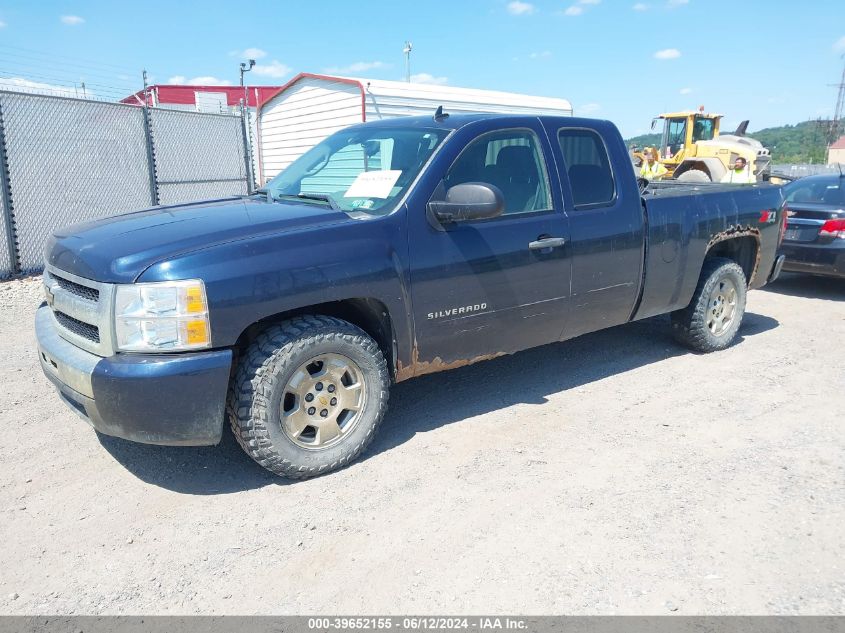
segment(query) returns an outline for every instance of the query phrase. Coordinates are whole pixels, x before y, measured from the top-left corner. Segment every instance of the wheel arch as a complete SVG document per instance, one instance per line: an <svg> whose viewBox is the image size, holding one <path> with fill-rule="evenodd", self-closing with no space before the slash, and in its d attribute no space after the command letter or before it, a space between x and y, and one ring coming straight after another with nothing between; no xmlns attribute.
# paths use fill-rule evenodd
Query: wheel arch
<svg viewBox="0 0 845 633"><path fill-rule="evenodd" d="M304 306L267 316L249 325L239 336L235 345L238 355L249 346L262 331L271 326L300 315L309 314L330 316L349 322L362 330L375 340L387 360L391 379L395 380L397 352L397 342L394 322L386 305L378 299L367 297L357 297Z"/></svg>
<svg viewBox="0 0 845 633"><path fill-rule="evenodd" d="M760 235L759 230L750 228L745 230L739 229L732 229L718 234L711 239L705 253L705 258L722 257L736 262L742 269L746 278L746 285L750 287L758 271L760 256Z"/></svg>

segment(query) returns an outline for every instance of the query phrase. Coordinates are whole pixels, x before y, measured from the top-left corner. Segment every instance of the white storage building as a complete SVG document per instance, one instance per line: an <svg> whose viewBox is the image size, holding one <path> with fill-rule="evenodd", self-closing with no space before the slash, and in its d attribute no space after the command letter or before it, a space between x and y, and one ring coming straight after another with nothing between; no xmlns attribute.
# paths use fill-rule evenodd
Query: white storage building
<svg viewBox="0 0 845 633"><path fill-rule="evenodd" d="M368 121L415 115L433 114L440 104L447 113L476 112L572 115L572 105L565 99L530 96L513 93L394 81L340 77L301 73L260 104L258 110L259 183L264 183L312 147L331 134L350 125Z"/></svg>

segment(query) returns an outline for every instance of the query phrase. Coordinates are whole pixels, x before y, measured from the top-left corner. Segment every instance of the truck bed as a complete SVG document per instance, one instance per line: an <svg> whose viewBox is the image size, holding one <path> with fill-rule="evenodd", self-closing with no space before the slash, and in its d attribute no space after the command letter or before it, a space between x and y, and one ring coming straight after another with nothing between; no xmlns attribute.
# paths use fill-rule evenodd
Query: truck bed
<svg viewBox="0 0 845 633"><path fill-rule="evenodd" d="M733 237L748 237L756 243L756 258L750 280L750 287L759 287L766 283L767 271L771 271L776 255L775 247L763 248L762 235L766 233L766 245L776 243L783 197L780 187L767 184L750 186L713 183L693 183L650 183L642 194L642 198L648 234L645 262L644 286L641 300L635 318L640 319L682 308L689 303L698 279L705 252L716 242Z"/></svg>

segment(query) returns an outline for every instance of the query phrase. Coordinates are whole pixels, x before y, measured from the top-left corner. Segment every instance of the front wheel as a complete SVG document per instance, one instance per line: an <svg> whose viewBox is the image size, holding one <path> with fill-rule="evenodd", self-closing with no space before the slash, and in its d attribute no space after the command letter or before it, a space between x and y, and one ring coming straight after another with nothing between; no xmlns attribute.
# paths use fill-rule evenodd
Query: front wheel
<svg viewBox="0 0 845 633"><path fill-rule="evenodd" d="M672 313L671 317L673 334L678 341L696 351L705 353L724 349L732 343L741 324L745 309L747 290L746 278L742 269L732 260L714 257L706 260L695 292L689 305L685 308Z"/></svg>
<svg viewBox="0 0 845 633"><path fill-rule="evenodd" d="M387 407L389 380L386 360L376 342L359 328L339 319L323 316L302 316L269 328L259 335L242 357L229 391L228 410L233 433L241 446L254 460L267 469L284 477L301 479L336 470L356 459L371 442Z"/></svg>
<svg viewBox="0 0 845 633"><path fill-rule="evenodd" d="M702 170L696 169L691 169L682 173L676 177L676 180L683 182L704 183L712 181L708 173Z"/></svg>

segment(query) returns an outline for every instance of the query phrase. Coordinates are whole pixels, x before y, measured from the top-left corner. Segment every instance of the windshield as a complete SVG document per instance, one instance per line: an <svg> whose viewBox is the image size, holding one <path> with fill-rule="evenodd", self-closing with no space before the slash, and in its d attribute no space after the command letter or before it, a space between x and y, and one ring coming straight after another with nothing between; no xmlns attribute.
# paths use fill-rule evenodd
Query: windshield
<svg viewBox="0 0 845 633"><path fill-rule="evenodd" d="M684 148L686 137L686 118L678 118L674 119L666 119L665 122L661 148L661 152L665 155L673 156Z"/></svg>
<svg viewBox="0 0 845 633"><path fill-rule="evenodd" d="M336 133L308 151L275 177L262 189L275 200L299 200L305 203L331 206L345 212L356 211L380 215L389 213L416 177L433 152L450 131L441 129L368 127L364 126Z"/></svg>
<svg viewBox="0 0 845 633"><path fill-rule="evenodd" d="M807 179L800 179L783 187L787 203L793 202L798 203L804 202L837 205L845 205L845 189L843 189L843 179L837 178Z"/></svg>

